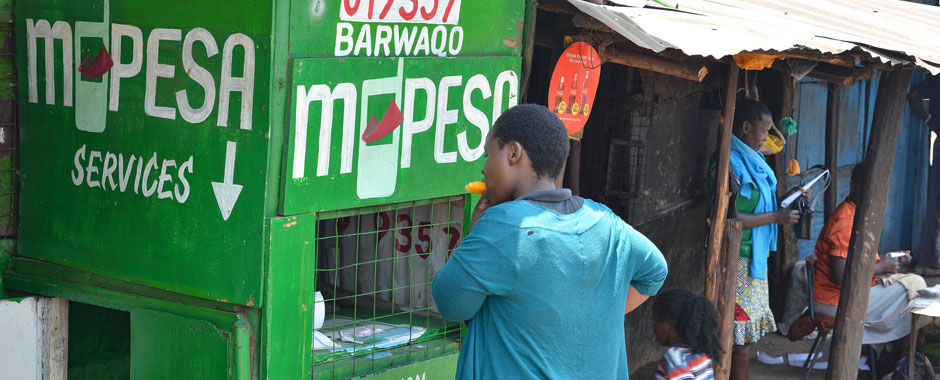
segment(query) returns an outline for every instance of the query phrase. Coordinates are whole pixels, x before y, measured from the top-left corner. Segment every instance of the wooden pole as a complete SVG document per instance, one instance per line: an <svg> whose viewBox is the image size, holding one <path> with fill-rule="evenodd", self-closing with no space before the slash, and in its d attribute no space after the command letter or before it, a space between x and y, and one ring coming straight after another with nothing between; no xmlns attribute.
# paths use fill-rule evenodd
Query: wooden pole
<svg viewBox="0 0 940 380"><path fill-rule="evenodd" d="M777 315L783 312L785 306L787 285L789 281L789 272L798 256L798 243L793 228L789 226L778 225L778 240L777 253L770 258L774 263L769 283L770 287L771 310ZM796 85L795 79L790 74L789 70L785 66L781 76L781 84L780 95L781 109L780 118L793 116ZM786 169L789 160L795 158L795 149L787 149L773 156L774 168L778 183L777 188L778 199L788 192L787 182L788 176Z"/></svg>
<svg viewBox="0 0 940 380"><path fill-rule="evenodd" d="M707 242L706 273L706 282L704 292L705 297L717 305L717 282L719 259L723 229L729 203L728 188L728 179L729 161L732 129L739 69L736 64L731 63L729 69L725 91L722 121L719 132L718 151L718 159L715 177L715 185L714 196L715 202L710 220Z"/></svg>
<svg viewBox="0 0 940 380"><path fill-rule="evenodd" d="M875 104L870 139L864 165L866 174L862 180L850 242L845 274L843 279L835 327L831 343L829 368L826 379L832 380L857 378L858 366L871 281L884 217L885 208L890 182L886 180L891 176L899 128L912 71L896 68L882 73Z"/></svg>
<svg viewBox="0 0 940 380"><path fill-rule="evenodd" d="M570 153L567 165L567 169L569 176L568 183L568 187L572 192L573 195L580 195L580 171L581 149L581 141L579 140L570 139Z"/></svg>
<svg viewBox="0 0 940 380"><path fill-rule="evenodd" d="M536 0L526 0L525 16L522 34L522 42L523 48L520 86L522 103L527 102L528 90L528 84L530 80L533 55L535 43L535 31L537 8Z"/></svg>
<svg viewBox="0 0 940 380"><path fill-rule="evenodd" d="M826 128L825 141L825 166L830 170L831 176L831 181L829 189L824 195L824 203L825 217L828 218L836 208L838 201L837 197L838 191L838 155L840 120L839 109L841 98L842 86L830 83L828 87Z"/></svg>
<svg viewBox="0 0 940 380"><path fill-rule="evenodd" d="M718 312L718 339L721 350L718 357L713 360L715 377L716 380L725 380L730 377L731 359L731 351L733 343L733 326L736 295L737 266L742 238L742 224L739 219L725 220L724 237L722 242L721 263L721 269L719 282L720 288L718 294L719 302L715 305Z"/></svg>
<svg viewBox="0 0 940 380"><path fill-rule="evenodd" d="M917 323L919 315L911 312L912 317L911 334L908 357L909 360L908 365L907 379L915 379L915 375L916 351L916 347L918 336L918 327Z"/></svg>

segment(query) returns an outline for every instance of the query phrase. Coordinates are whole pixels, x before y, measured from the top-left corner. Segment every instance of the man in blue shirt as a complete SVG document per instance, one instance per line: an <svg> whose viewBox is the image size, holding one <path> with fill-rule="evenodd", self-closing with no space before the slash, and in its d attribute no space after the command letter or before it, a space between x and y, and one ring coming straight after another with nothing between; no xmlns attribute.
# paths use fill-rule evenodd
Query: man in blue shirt
<svg viewBox="0 0 940 380"><path fill-rule="evenodd" d="M666 263L660 251L644 236L628 225L604 205L572 195L570 190L556 188L555 180L561 172L569 150L567 130L561 121L545 107L534 105L521 105L509 109L499 117L486 137L483 175L488 188L474 210L471 231L433 280L432 293L441 316L450 321L469 321L469 327L461 347L457 379L626 379L628 375L624 330L624 314L632 310L660 289L667 274Z"/></svg>

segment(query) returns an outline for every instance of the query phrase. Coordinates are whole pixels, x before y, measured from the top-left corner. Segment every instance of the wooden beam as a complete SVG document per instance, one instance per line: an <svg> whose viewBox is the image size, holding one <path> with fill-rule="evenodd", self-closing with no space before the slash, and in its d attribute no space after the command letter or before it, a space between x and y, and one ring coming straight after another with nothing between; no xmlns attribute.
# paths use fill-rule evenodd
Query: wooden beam
<svg viewBox="0 0 940 380"><path fill-rule="evenodd" d="M775 53L785 57L808 60L818 62L823 62L838 66L851 67L855 67L855 57L845 54L832 54L815 52L803 49L797 50L789 50L779 53Z"/></svg>
<svg viewBox="0 0 940 380"><path fill-rule="evenodd" d="M825 138L825 166L830 170L831 180L829 189L824 195L824 203L825 217L828 218L836 208L838 201L837 197L838 193L838 157L840 120L839 109L841 101L842 85L829 84L828 88L827 105L826 131Z"/></svg>
<svg viewBox="0 0 940 380"><path fill-rule="evenodd" d="M778 240L777 253L771 256L771 260L774 260L773 272L770 277L771 309L777 313L782 313L785 307L786 295L786 287L789 282L789 272L799 255L799 245L792 226L778 225ZM789 68L785 65L781 65L781 81L780 94L781 110L780 117L792 117L794 113L794 103L796 87L795 78L790 75ZM777 195L780 200L788 191L787 183L788 175L786 170L789 160L795 158L795 149L787 149L773 156L774 169L777 180Z"/></svg>
<svg viewBox="0 0 940 380"><path fill-rule="evenodd" d="M691 64L677 61L650 54L646 54L612 47L608 47L601 55L601 59L605 62L611 62L627 66L648 70L697 82L702 82L708 72L706 66L698 64Z"/></svg>
<svg viewBox="0 0 940 380"><path fill-rule="evenodd" d="M617 32L604 23L584 13L577 12L572 18L572 22L577 28L588 29L596 32L600 32L622 36Z"/></svg>
<svg viewBox="0 0 940 380"><path fill-rule="evenodd" d="M829 368L826 380L856 379L870 289L889 187L889 181L883 180L891 176L899 127L904 108L912 71L897 68L882 74L875 104L869 144L864 164L866 174L862 181L850 242L845 274L843 279L830 352Z"/></svg>
<svg viewBox="0 0 940 380"><path fill-rule="evenodd" d="M721 351L713 361L716 380L725 380L730 377L731 359L731 353L733 342L733 326L736 298L737 266L742 238L742 224L739 219L727 220L724 229L724 238L722 242L721 263L721 269L719 282L718 302L715 307L718 313L718 340Z"/></svg>
<svg viewBox="0 0 940 380"><path fill-rule="evenodd" d="M871 67L851 68L846 68L824 63L820 63L807 75L811 77L824 80L831 83L845 86L849 86L853 84L858 80L873 78L874 71Z"/></svg>
<svg viewBox="0 0 940 380"><path fill-rule="evenodd" d="M538 9L543 10L554 13L565 14L575 14L579 12L578 9L566 1L562 0L541 0L537 2Z"/></svg>
<svg viewBox="0 0 940 380"><path fill-rule="evenodd" d="M739 69L736 64L730 64L725 91L722 119L718 135L718 158L715 176L715 183L714 196L715 202L712 212L707 239L706 274L706 282L704 292L704 296L717 305L719 260L724 224L726 218L729 201L728 179L730 150L734 112L736 97Z"/></svg>

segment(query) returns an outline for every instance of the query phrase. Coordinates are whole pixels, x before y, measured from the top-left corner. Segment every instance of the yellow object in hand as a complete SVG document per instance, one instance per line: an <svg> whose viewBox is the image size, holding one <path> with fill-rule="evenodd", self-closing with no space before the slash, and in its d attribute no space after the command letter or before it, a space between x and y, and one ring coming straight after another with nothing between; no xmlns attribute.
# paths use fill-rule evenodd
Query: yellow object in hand
<svg viewBox="0 0 940 380"><path fill-rule="evenodd" d="M482 195L486 189L486 184L483 182L475 181L477 182L471 182L465 186L466 191L479 195Z"/></svg>

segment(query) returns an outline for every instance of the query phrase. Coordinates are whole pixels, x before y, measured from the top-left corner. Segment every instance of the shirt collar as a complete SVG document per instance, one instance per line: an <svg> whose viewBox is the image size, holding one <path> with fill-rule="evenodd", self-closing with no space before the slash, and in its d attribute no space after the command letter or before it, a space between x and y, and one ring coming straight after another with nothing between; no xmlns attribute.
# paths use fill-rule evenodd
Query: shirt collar
<svg viewBox="0 0 940 380"><path fill-rule="evenodd" d="M559 189L539 191L534 191L517 198L517 200L527 200L541 202L562 202L568 200L572 197L572 193L570 189L564 188L559 188Z"/></svg>

